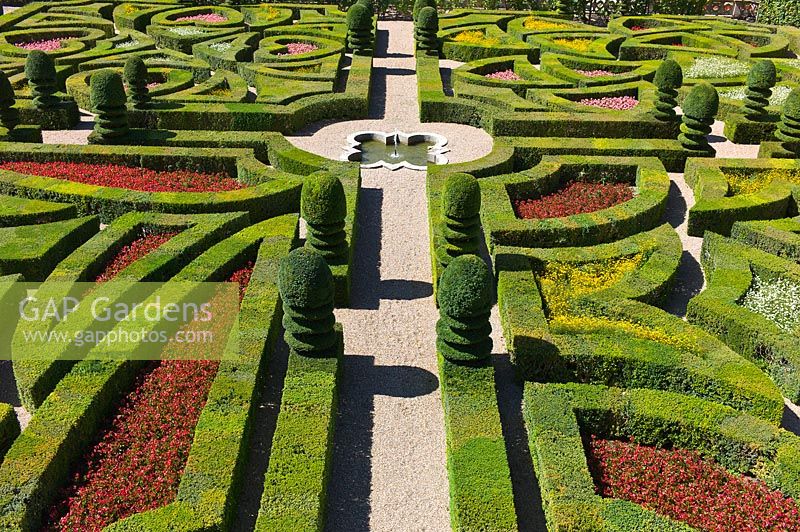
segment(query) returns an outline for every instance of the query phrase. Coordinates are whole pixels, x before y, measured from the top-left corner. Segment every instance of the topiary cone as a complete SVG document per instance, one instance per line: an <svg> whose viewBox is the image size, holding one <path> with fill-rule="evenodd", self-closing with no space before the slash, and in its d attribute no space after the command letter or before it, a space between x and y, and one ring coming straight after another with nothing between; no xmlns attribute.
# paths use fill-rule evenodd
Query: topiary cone
<svg viewBox="0 0 800 532"><path fill-rule="evenodd" d="M346 261L348 246L344 229L346 212L346 200L342 183L334 176L325 172L318 172L306 177L301 192L301 216L306 221L308 230L306 242L306 246L322 255L329 264L336 264Z"/></svg>
<svg viewBox="0 0 800 532"><path fill-rule="evenodd" d="M775 135L781 142L784 149L795 157L800 159L800 89L793 89L784 104L780 122Z"/></svg>
<svg viewBox="0 0 800 532"><path fill-rule="evenodd" d="M491 328L489 320L492 303L492 276L485 262L476 255L464 255L453 259L439 280L437 298L440 314L436 327L437 335L437 350L443 357L453 362L475 362L489 358L492 349Z"/></svg>
<svg viewBox="0 0 800 532"><path fill-rule="evenodd" d="M435 11L437 8L436 0L415 0L412 10L412 20L416 21L420 10L426 7L432 7Z"/></svg>
<svg viewBox="0 0 800 532"><path fill-rule="evenodd" d="M0 70L0 125L6 128L9 132L15 128L20 122L18 109L14 108L15 100L15 95L6 73Z"/></svg>
<svg viewBox="0 0 800 532"><path fill-rule="evenodd" d="M677 122L679 119L675 109L677 103L678 89L681 88L683 81L683 74L680 65L675 61L671 59L667 59L661 63L656 72L653 82L657 88L654 115L656 119L666 122Z"/></svg>
<svg viewBox="0 0 800 532"><path fill-rule="evenodd" d="M355 3L347 10L347 47L357 54L366 53L370 53L373 48L373 32L372 13L371 9L360 3Z"/></svg>
<svg viewBox="0 0 800 532"><path fill-rule="evenodd" d="M96 115L92 142L101 142L121 137L127 134L129 130L126 105L127 100L121 76L112 70L101 70L92 75L90 81L90 99L93 111Z"/></svg>
<svg viewBox="0 0 800 532"><path fill-rule="evenodd" d="M438 53L438 38L437 34L439 29L438 16L436 9L430 6L426 6L419 10L415 24L415 37L417 44L417 48L427 53Z"/></svg>
<svg viewBox="0 0 800 532"><path fill-rule="evenodd" d="M137 56L131 56L125 63L123 73L124 81L128 88L129 98L135 109L145 109L151 100L148 87L148 69L141 57Z"/></svg>
<svg viewBox="0 0 800 532"><path fill-rule="evenodd" d="M331 355L336 346L337 336L334 329L335 321L334 312L334 281L330 269L324 259L319 253L307 248L300 248L291 252L279 262L278 287L284 312L283 323L285 330L284 338L292 353L309 357L321 357Z"/></svg>
<svg viewBox="0 0 800 532"><path fill-rule="evenodd" d="M574 15L574 6L572 0L559 0L557 4L557 12L561 15Z"/></svg>
<svg viewBox="0 0 800 532"><path fill-rule="evenodd" d="M777 74L775 66L773 62L769 60L762 60L755 64L749 72L747 80L746 96L744 102L744 107L743 114L747 119L757 121L764 120L767 116L766 108L769 104L769 99L772 94L772 90L777 80Z"/></svg>
<svg viewBox="0 0 800 532"><path fill-rule="evenodd" d="M680 127L681 133L678 138L684 148L691 151L709 153L714 154L715 150L710 146L706 137L711 132L711 128L719 106L719 96L716 89L708 83L701 83L692 88L683 103L683 119Z"/></svg>
<svg viewBox="0 0 800 532"><path fill-rule="evenodd" d="M57 86L55 65L52 58L47 54L40 50L31 50L28 55L25 64L25 74L30 87L34 106L39 109L51 109L57 106L61 100L54 95L57 91Z"/></svg>
<svg viewBox="0 0 800 532"><path fill-rule="evenodd" d="M456 257L463 255L477 253L480 243L480 218L481 194L478 182L473 176L463 173L458 173L449 176L445 182L442 197L442 233L445 240L445 244L439 258L442 265L446 266Z"/></svg>

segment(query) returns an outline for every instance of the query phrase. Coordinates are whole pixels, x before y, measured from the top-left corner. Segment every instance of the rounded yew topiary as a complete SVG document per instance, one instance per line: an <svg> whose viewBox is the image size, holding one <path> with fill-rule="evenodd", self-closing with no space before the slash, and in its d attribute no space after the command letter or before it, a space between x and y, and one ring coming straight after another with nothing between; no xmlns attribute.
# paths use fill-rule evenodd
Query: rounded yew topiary
<svg viewBox="0 0 800 532"><path fill-rule="evenodd" d="M354 3L357 3L362 5L368 9L370 13L374 15L375 11L375 7L372 1L373 0L358 0Z"/></svg>
<svg viewBox="0 0 800 532"><path fill-rule="evenodd" d="M426 7L430 7L436 10L437 6L436 0L415 0L412 10L412 20L416 21L420 10Z"/></svg>
<svg viewBox="0 0 800 532"><path fill-rule="evenodd" d="M678 138L684 148L691 151L714 153L706 137L711 131L711 127L719 107L719 96L717 90L711 85L707 83L700 83L691 89L683 102L683 119L680 127L681 133Z"/></svg>
<svg viewBox="0 0 800 532"><path fill-rule="evenodd" d="M24 72L30 87L34 106L39 109L51 109L57 106L61 100L54 95L57 91L57 85L55 65L53 59L46 53L40 50L31 50L26 59Z"/></svg>
<svg viewBox="0 0 800 532"><path fill-rule="evenodd" d="M90 81L90 99L93 112L97 113L93 135L93 142L101 142L121 137L127 134L129 129L126 105L127 100L121 76L112 70L101 70L92 75Z"/></svg>
<svg viewBox="0 0 800 532"><path fill-rule="evenodd" d="M747 80L746 96L744 102L744 108L743 113L747 119L757 121L765 119L767 116L766 108L769 104L769 99L772 93L772 89L775 85L777 80L777 74L775 66L773 62L769 60L761 60L753 66L748 75Z"/></svg>
<svg viewBox="0 0 800 532"><path fill-rule="evenodd" d="M347 47L357 54L370 53L373 48L373 33L372 10L361 3L355 3L348 9L346 18L347 24Z"/></svg>
<svg viewBox="0 0 800 532"><path fill-rule="evenodd" d="M18 109L14 108L15 100L15 95L10 82L5 72L0 70L0 125L10 131L14 129L20 122L19 113Z"/></svg>
<svg viewBox="0 0 800 532"><path fill-rule="evenodd" d="M800 89L793 89L784 103L780 122L775 135L781 142L784 149L795 156L796 158L800 158Z"/></svg>
<svg viewBox="0 0 800 532"><path fill-rule="evenodd" d="M656 72L653 82L657 89L654 116L659 120L666 122L675 122L679 120L678 116L675 110L677 103L678 89L680 89L683 83L683 73L679 64L670 58L661 63Z"/></svg>
<svg viewBox="0 0 800 532"><path fill-rule="evenodd" d="M489 358L492 349L491 328L489 320L492 303L492 275L485 262L476 255L463 255L452 260L448 267L443 272L438 284L437 300L439 305L440 317L436 325L437 337L437 351L448 360L455 362L474 362Z"/></svg>
<svg viewBox="0 0 800 532"><path fill-rule="evenodd" d="M341 263L346 259L348 246L345 233L346 201L344 190L340 181L334 176L326 172L317 172L306 177L301 192L301 215L307 225L307 233L306 246L322 255L329 264Z"/></svg>
<svg viewBox="0 0 800 532"><path fill-rule="evenodd" d="M142 58L138 56L132 56L125 62L123 74L124 81L128 88L129 98L135 109L145 109L151 100L148 87L148 70Z"/></svg>
<svg viewBox="0 0 800 532"><path fill-rule="evenodd" d="M438 15L436 9L429 6L421 8L415 22L415 39L417 43L417 48L427 53L438 53L438 39L437 34L439 30Z"/></svg>
<svg viewBox="0 0 800 532"><path fill-rule="evenodd" d="M463 255L476 253L479 247L480 239L480 218L481 194L478 182L473 176L463 173L449 175L445 182L442 195L442 232L446 242L439 260L445 267L456 257Z"/></svg>
<svg viewBox="0 0 800 532"><path fill-rule="evenodd" d="M332 355L338 338L335 331L334 302L334 281L329 267L320 254L308 248L300 248L291 252L279 262L278 287L284 312L283 323L285 330L284 338L291 351L302 356L319 357Z"/></svg>

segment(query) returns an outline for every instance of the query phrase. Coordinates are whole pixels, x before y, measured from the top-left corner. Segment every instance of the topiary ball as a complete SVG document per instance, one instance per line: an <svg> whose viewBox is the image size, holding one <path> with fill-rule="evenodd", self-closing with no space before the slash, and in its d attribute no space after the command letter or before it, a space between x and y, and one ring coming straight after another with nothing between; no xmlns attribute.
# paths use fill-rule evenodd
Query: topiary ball
<svg viewBox="0 0 800 532"><path fill-rule="evenodd" d="M354 4L348 9L346 18L347 24L347 29L352 30L367 29L371 28L373 15L371 10L361 3Z"/></svg>
<svg viewBox="0 0 800 532"><path fill-rule="evenodd" d="M475 216L479 213L481 205L481 193L477 178L465 173L456 173L447 177L444 184L444 188L442 196L442 208L444 216L451 218L462 219L470 218Z"/></svg>
<svg viewBox="0 0 800 532"><path fill-rule="evenodd" d="M0 69L0 102L10 102L11 106L15 101L15 93L6 73Z"/></svg>
<svg viewBox="0 0 800 532"><path fill-rule="evenodd" d="M317 172L306 177L301 190L301 216L310 224L325 225L340 222L346 217L346 200L343 187L339 179L327 172Z"/></svg>
<svg viewBox="0 0 800 532"><path fill-rule="evenodd" d="M297 308L317 308L326 303L333 301L334 293L334 280L330 269L323 257L318 253L307 248L297 248L281 259L279 266L278 281L279 292L285 304Z"/></svg>
<svg viewBox="0 0 800 532"><path fill-rule="evenodd" d="M55 81L56 77L55 63L49 55L43 51L39 50L31 50L27 56L24 69L25 75L29 80L51 80Z"/></svg>
<svg viewBox="0 0 800 532"><path fill-rule="evenodd" d="M419 12L416 20L418 28L421 28L432 31L438 31L438 14L435 8L429 6L425 6Z"/></svg>
<svg viewBox="0 0 800 532"><path fill-rule="evenodd" d="M712 121L719 109L719 95L716 89L711 85L704 82L693 87L687 95L685 99L682 107L684 114L693 118L703 121Z"/></svg>
<svg viewBox="0 0 800 532"><path fill-rule="evenodd" d="M765 59L760 61L753 66L750 71L747 78L747 86L752 89L763 90L771 89L775 84L777 80L777 75L776 68L773 62Z"/></svg>
<svg viewBox="0 0 800 532"><path fill-rule="evenodd" d="M141 57L134 55L127 59L124 66L123 76L126 83L130 86L134 85L135 83L144 81L145 85L148 78L148 69Z"/></svg>
<svg viewBox="0 0 800 532"><path fill-rule="evenodd" d="M421 9L426 7L430 7L434 9L434 11L437 7L436 0L415 0L412 11L413 20L416 20Z"/></svg>
<svg viewBox="0 0 800 532"><path fill-rule="evenodd" d="M483 315L490 311L492 304L492 275L485 262L476 255L463 255L453 259L441 275L438 285L437 299L441 311L448 316L456 318L467 318Z"/></svg>
<svg viewBox="0 0 800 532"><path fill-rule="evenodd" d="M117 72L106 69L98 72L92 75L90 81L90 98L92 106L95 109L125 106L127 99L123 83L121 76Z"/></svg>
<svg viewBox="0 0 800 532"><path fill-rule="evenodd" d="M681 66L675 61L671 59L667 59L660 64L655 74L653 83L661 90L675 90L680 88L683 83L683 74Z"/></svg>
<svg viewBox="0 0 800 532"><path fill-rule="evenodd" d="M355 3L362 5L368 9L370 13L374 14L375 9L374 8L374 4L373 6L372 0L357 0L357 2Z"/></svg>

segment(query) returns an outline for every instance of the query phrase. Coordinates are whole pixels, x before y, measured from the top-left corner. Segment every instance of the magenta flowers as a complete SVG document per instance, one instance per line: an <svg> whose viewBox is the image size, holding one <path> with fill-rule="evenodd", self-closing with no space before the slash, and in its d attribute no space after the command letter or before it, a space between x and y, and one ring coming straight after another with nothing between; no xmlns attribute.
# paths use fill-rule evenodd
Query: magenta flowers
<svg viewBox="0 0 800 532"><path fill-rule="evenodd" d="M616 73L604 70L574 70L578 73L584 76L589 77L613 76L617 75Z"/></svg>
<svg viewBox="0 0 800 532"><path fill-rule="evenodd" d="M485 75L486 78L491 79L510 81L518 81L523 79L518 75L511 69L490 73Z"/></svg>
<svg viewBox="0 0 800 532"><path fill-rule="evenodd" d="M188 16L184 16L174 20L181 22L190 21L196 21L210 23L218 23L225 22L228 20L225 16L215 13L207 13L205 14L199 14Z"/></svg>
<svg viewBox="0 0 800 532"><path fill-rule="evenodd" d="M616 110L629 110L635 108L639 102L636 98L629 96L619 96L615 97L589 98L580 100L580 103L587 106Z"/></svg>
<svg viewBox="0 0 800 532"><path fill-rule="evenodd" d="M39 40L16 44L17 47L30 51L35 50L44 51L46 52L61 49L63 40L61 39L55 38L53 39Z"/></svg>
<svg viewBox="0 0 800 532"><path fill-rule="evenodd" d="M286 52L276 54L280 56L293 55L297 55L312 52L318 49L318 46L309 43L296 42L292 43L288 43L286 46Z"/></svg>

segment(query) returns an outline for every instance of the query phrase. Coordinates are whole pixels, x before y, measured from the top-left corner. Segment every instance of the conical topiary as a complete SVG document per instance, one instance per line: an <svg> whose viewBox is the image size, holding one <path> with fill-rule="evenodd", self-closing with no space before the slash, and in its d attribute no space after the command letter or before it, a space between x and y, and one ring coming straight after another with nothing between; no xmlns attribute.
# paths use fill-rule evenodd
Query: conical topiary
<svg viewBox="0 0 800 532"><path fill-rule="evenodd" d="M438 53L438 39L437 34L439 30L438 15L435 8L429 6L421 8L415 22L415 39L417 43L417 48L427 53Z"/></svg>
<svg viewBox="0 0 800 532"><path fill-rule="evenodd" d="M416 21L420 10L426 7L432 7L435 11L437 8L436 0L415 0L412 10L412 20Z"/></svg>
<svg viewBox="0 0 800 532"><path fill-rule="evenodd" d="M492 303L492 276L485 262L476 255L464 255L453 259L444 271L439 281L437 298L439 306L440 316L436 326L437 336L437 350L443 357L453 362L473 362L488 358L492 349L491 328L489 320Z"/></svg>
<svg viewBox="0 0 800 532"><path fill-rule="evenodd" d="M575 10L574 2L571 0L558 0L557 5L557 11L559 15L566 16L570 16L574 14Z"/></svg>
<svg viewBox="0 0 800 532"><path fill-rule="evenodd" d="M800 89L793 89L784 103L780 122L775 135L781 142L784 149L795 158L800 158Z"/></svg>
<svg viewBox="0 0 800 532"><path fill-rule="evenodd" d="M301 356L320 357L332 355L338 339L335 332L334 301L334 281L329 267L320 254L308 248L300 248L291 252L279 262L278 287L283 307L283 323L285 330L284 338L292 352Z"/></svg>
<svg viewBox="0 0 800 532"><path fill-rule="evenodd" d="M10 131L14 129L20 122L19 115L19 111L14 107L15 101L15 95L13 89L5 72L0 69L0 125Z"/></svg>
<svg viewBox="0 0 800 532"><path fill-rule="evenodd" d="M678 138L684 148L688 150L697 152L714 153L714 149L710 145L706 137L711 131L711 126L718 111L719 105L719 96L717 90L711 85L707 83L701 83L692 88L686 97L683 104L683 119L680 127L681 133Z"/></svg>
<svg viewBox="0 0 800 532"><path fill-rule="evenodd" d="M361 3L355 3L347 10L347 47L357 54L370 53L373 48L373 32L372 11Z"/></svg>
<svg viewBox="0 0 800 532"><path fill-rule="evenodd" d="M445 181L442 196L442 231L445 241L443 251L440 255L440 261L445 267L456 257L463 255L477 253L480 241L480 218L481 194L479 184L473 176L463 173L458 173L449 176Z"/></svg>
<svg viewBox="0 0 800 532"><path fill-rule="evenodd" d="M336 177L326 172L317 172L305 178L301 193L301 215L307 225L307 233L306 246L320 253L330 265L340 263L346 259L348 246L344 229L346 212L346 199L342 184Z"/></svg>
<svg viewBox="0 0 800 532"><path fill-rule="evenodd" d="M148 69L141 57L137 56L131 56L125 63L123 73L124 81L128 88L129 98L135 109L145 109L148 105L151 99L147 85L148 83Z"/></svg>
<svg viewBox="0 0 800 532"><path fill-rule="evenodd" d="M92 135L92 142L102 142L121 137L127 134L129 130L126 104L127 100L121 76L112 70L101 70L92 75L90 81L90 99L93 111L96 115L94 131Z"/></svg>
<svg viewBox="0 0 800 532"><path fill-rule="evenodd" d="M671 59L667 59L661 63L657 70L653 81L657 89L654 116L659 120L666 122L677 122L679 119L675 109L677 103L678 89L683 85L683 74L680 65L675 61Z"/></svg>
<svg viewBox="0 0 800 532"><path fill-rule="evenodd" d="M744 108L743 113L747 119L757 121L765 119L767 116L766 108L769 104L769 99L772 93L772 89L777 81L777 74L775 66L773 62L769 60L761 60L753 66L748 75L747 80L746 96L744 102Z"/></svg>
<svg viewBox="0 0 800 532"><path fill-rule="evenodd" d="M53 59L47 54L40 50L31 50L28 55L25 64L25 74L30 87L34 106L39 109L51 109L58 105L60 101L55 95L57 91L57 85L55 65Z"/></svg>

